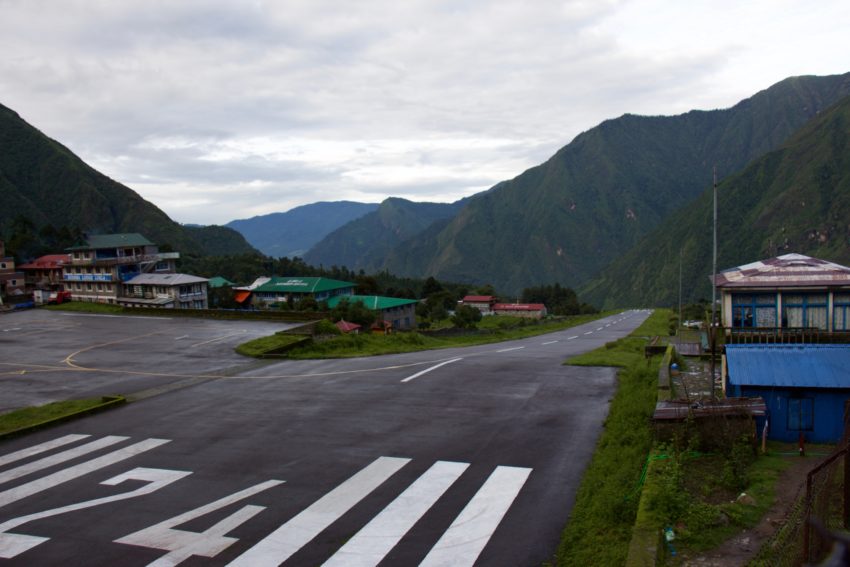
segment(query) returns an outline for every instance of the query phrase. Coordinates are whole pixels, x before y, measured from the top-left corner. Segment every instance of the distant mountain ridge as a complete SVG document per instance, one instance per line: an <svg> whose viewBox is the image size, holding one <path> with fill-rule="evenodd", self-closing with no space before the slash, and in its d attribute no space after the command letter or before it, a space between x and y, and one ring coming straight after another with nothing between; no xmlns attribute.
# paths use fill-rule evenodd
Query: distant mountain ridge
<svg viewBox="0 0 850 567"><path fill-rule="evenodd" d="M740 170L751 160L775 148L820 111L850 93L850 74L823 77L796 77L785 80L728 109L690 112L670 117L623 115L582 133L549 160L471 200L438 230L425 230L393 247L380 263L369 260L371 265L402 276L433 277L476 284L492 283L500 292L515 293L528 285L556 282L573 287L589 280L710 184L712 167L716 165L721 178ZM351 255L346 266L358 265L364 258Z"/></svg>
<svg viewBox="0 0 850 567"><path fill-rule="evenodd" d="M115 233L138 232L159 245L167 245L184 254L197 255L209 254L211 242L219 253L235 254L255 251L239 234L221 227L188 229L173 221L162 211L129 188L94 170L64 146L48 137L25 121L11 109L0 104L0 237L9 231L16 216L27 218L38 230L47 226L60 227L91 233Z"/></svg>
<svg viewBox="0 0 850 567"><path fill-rule="evenodd" d="M254 246L266 255L274 257L301 257L313 246L336 229L377 209L379 204L346 201L319 202L293 208L289 211L257 216L247 219L234 220L224 225L239 232Z"/></svg>
<svg viewBox="0 0 850 567"><path fill-rule="evenodd" d="M383 264L386 256L396 246L416 236L436 222L452 218L465 204L467 200L463 199L454 203L439 203L415 202L399 198L387 198L376 210L333 231L311 249L303 258L312 265L337 266L344 266L354 270L374 271Z"/></svg>
<svg viewBox="0 0 850 567"><path fill-rule="evenodd" d="M802 128L780 148L754 161L738 174L731 176L718 185L718 271L791 252L796 252L844 264L850 263L850 97L845 97ZM613 263L579 290L583 298L603 308L642 305L674 305L678 303L679 269L681 257L683 303L711 298L713 191L709 188L694 202L651 232L633 249Z"/></svg>

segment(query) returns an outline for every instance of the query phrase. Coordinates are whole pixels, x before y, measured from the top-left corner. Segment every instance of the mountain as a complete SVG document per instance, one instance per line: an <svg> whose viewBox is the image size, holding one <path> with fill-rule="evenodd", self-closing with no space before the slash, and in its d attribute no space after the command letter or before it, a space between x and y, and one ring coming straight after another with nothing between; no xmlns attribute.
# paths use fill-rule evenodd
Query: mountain
<svg viewBox="0 0 850 567"><path fill-rule="evenodd" d="M304 260L313 265L344 266L353 270L363 269L373 271L380 265L387 254L397 245L412 237L416 236L435 222L451 218L466 204L467 199L448 204L440 203L415 202L399 198L388 198L380 204L376 210L356 220L350 222L329 234L305 254Z"/></svg>
<svg viewBox="0 0 850 567"><path fill-rule="evenodd" d="M586 282L674 212L700 194L710 182L714 164L722 177L738 171L754 158L778 147L794 132L820 111L850 93L850 74L825 77L796 77L785 80L728 109L690 112L671 117L626 115L605 122L577 137L547 161L473 199L439 230L427 230L394 248L379 267L400 275L434 276L440 279L478 284L491 283L502 293L512 294L530 285L557 282L570 287Z"/></svg>
<svg viewBox="0 0 850 567"><path fill-rule="evenodd" d="M313 246L333 231L347 223L374 211L378 208L378 204L363 203L348 201L336 202L319 202L294 208L286 212L263 215L229 222L226 226L239 232L254 246L268 256L277 257L301 257Z"/></svg>
<svg viewBox="0 0 850 567"><path fill-rule="evenodd" d="M778 149L754 161L741 172L718 184L718 271L792 252L800 253L844 264L850 263L850 98L846 97L815 118ZM679 265L681 253L683 303L711 297L713 192L709 188L692 204L674 215L581 290L581 298L603 307L634 305L675 305L678 301Z"/></svg>
<svg viewBox="0 0 850 567"><path fill-rule="evenodd" d="M7 107L0 105L0 235L8 234L16 218L25 218L38 230L53 227L92 233L114 233L139 232L155 243L188 254L207 254L214 239L207 227L191 231L170 219L165 213L130 189L91 168L67 148L46 136ZM235 232L215 244L215 248L230 254L255 251ZM225 234L215 230L218 239Z"/></svg>

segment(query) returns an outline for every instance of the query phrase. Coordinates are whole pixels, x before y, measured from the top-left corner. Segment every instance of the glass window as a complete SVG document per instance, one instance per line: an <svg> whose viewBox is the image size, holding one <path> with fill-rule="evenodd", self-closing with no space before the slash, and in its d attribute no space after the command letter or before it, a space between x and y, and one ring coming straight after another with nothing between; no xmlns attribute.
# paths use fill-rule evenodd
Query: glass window
<svg viewBox="0 0 850 567"><path fill-rule="evenodd" d="M827 296L823 294L783 294L783 327L790 328L810 328L827 329Z"/></svg>
<svg viewBox="0 0 850 567"><path fill-rule="evenodd" d="M732 327L737 328L775 328L777 324L777 317L776 298L775 294L732 294Z"/></svg>
<svg viewBox="0 0 850 567"><path fill-rule="evenodd" d="M833 299L833 330L840 331L845 331L850 330L850 323L847 318L850 318L850 294L846 293L835 293Z"/></svg>

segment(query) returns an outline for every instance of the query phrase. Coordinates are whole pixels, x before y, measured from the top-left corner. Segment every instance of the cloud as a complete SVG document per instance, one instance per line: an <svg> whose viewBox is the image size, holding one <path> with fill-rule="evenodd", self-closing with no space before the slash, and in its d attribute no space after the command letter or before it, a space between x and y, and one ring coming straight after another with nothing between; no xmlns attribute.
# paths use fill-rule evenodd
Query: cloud
<svg viewBox="0 0 850 567"><path fill-rule="evenodd" d="M800 1L681 3L659 0L592 2L451 1L275 2L184 1L0 0L5 29L0 41L0 101L108 175L128 185L181 222L218 223L322 200L345 199L375 201L394 194L417 200L453 200L484 189L542 162L582 131L622 113L673 114L695 108L726 107L791 74L845 72L843 29L850 13L842 3L819 3L817 11Z"/></svg>

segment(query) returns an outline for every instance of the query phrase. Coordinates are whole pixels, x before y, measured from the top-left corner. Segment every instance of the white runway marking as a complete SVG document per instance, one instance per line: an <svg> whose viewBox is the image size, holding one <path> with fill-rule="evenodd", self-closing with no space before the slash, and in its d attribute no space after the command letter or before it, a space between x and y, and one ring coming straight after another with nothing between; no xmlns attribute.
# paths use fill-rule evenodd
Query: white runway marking
<svg viewBox="0 0 850 567"><path fill-rule="evenodd" d="M0 467L4 466L13 462L27 458L89 437L89 435L79 434L71 434L59 438L8 454L0 456Z"/></svg>
<svg viewBox="0 0 850 567"><path fill-rule="evenodd" d="M515 347L502 349L495 351L498 353L508 352L512 351L519 350L526 348L523 346L519 346L521 347Z"/></svg>
<svg viewBox="0 0 850 567"><path fill-rule="evenodd" d="M62 313L63 316L78 317L93 317L116 318L150 319L161 320L170 320L173 319L169 317L149 316L139 316L135 315L123 316L118 315L98 314Z"/></svg>
<svg viewBox="0 0 850 567"><path fill-rule="evenodd" d="M413 526L434 504L468 467L468 463L438 461L380 513L374 518L325 563L323 567L370 567L378 565L382 560Z"/></svg>
<svg viewBox="0 0 850 567"><path fill-rule="evenodd" d="M560 341L556 340L552 340L554 341L550 341L542 343L542 345L547 345L554 344Z"/></svg>
<svg viewBox="0 0 850 567"><path fill-rule="evenodd" d="M568 340L572 340L578 338L578 336L572 336L568 337Z"/></svg>
<svg viewBox="0 0 850 567"><path fill-rule="evenodd" d="M0 492L0 507L22 499L108 466L135 456L169 442L169 440L151 438L107 454L92 460L81 463L19 486Z"/></svg>
<svg viewBox="0 0 850 567"><path fill-rule="evenodd" d="M600 327L595 330L597 331L602 331L603 329L603 327Z"/></svg>
<svg viewBox="0 0 850 567"><path fill-rule="evenodd" d="M414 374L406 378L401 380L402 384L413 380L425 374L443 366L448 364L462 360L462 358L456 358L447 360L428 368Z"/></svg>
<svg viewBox="0 0 850 567"><path fill-rule="evenodd" d="M531 469L526 468L499 466L463 510L421 563L420 567L454 566L472 566L484 548L531 473Z"/></svg>
<svg viewBox="0 0 850 567"><path fill-rule="evenodd" d="M406 458L380 457L263 539L228 565L252 567L278 566L368 495L410 461Z"/></svg>
<svg viewBox="0 0 850 567"><path fill-rule="evenodd" d="M87 454L121 442L127 440L129 437L119 436L108 436L78 447L64 451L0 473L0 484L53 466Z"/></svg>
<svg viewBox="0 0 850 567"><path fill-rule="evenodd" d="M585 332L584 335L588 335L593 333L593 331L587 331L589 332Z"/></svg>
<svg viewBox="0 0 850 567"><path fill-rule="evenodd" d="M189 335L183 335L181 336L177 337L173 340L181 340L189 337Z"/></svg>

